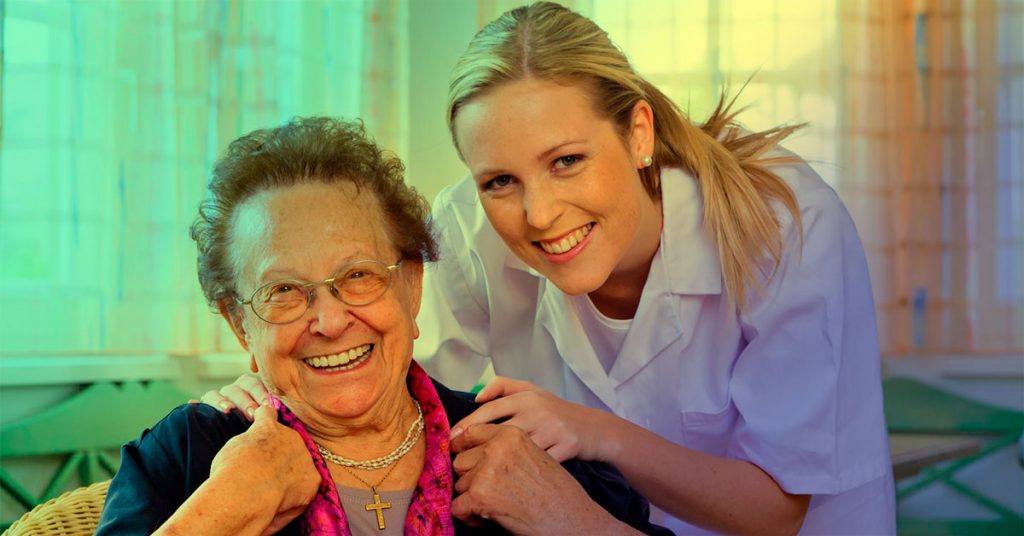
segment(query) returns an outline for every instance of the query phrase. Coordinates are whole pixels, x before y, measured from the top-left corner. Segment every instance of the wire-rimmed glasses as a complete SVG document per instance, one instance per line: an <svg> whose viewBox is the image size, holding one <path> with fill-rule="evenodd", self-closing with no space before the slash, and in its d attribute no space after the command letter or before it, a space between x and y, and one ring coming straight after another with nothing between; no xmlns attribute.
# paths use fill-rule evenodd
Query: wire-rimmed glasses
<svg viewBox="0 0 1024 536"><path fill-rule="evenodd" d="M322 285L328 285L330 293L345 304L352 306L368 305L381 297L390 286L394 271L402 264L401 260L391 265L375 260L361 260L342 267L331 277L322 281L309 283L297 280L279 280L264 285L255 290L248 301L236 298L237 303L250 306L254 313L264 321L274 324L286 324L301 318L312 302L315 289Z"/></svg>

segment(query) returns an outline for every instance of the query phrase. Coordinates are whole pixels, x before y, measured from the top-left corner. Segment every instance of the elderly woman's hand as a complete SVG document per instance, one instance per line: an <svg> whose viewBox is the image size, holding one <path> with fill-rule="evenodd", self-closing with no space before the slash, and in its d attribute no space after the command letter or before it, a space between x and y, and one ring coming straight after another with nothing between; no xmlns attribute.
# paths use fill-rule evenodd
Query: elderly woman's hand
<svg viewBox="0 0 1024 536"><path fill-rule="evenodd" d="M247 484L272 493L272 499L276 499L276 514L264 534L276 533L306 510L315 495L321 480L306 447L298 433L277 422L277 412L266 403L256 408L254 423L246 432L231 439L218 453L212 462L210 479L219 478L244 480Z"/></svg>
<svg viewBox="0 0 1024 536"><path fill-rule="evenodd" d="M452 504L452 515L472 525L482 519L493 520L514 534L579 534L636 533L631 528L617 520L591 500L579 483L549 455L534 444L521 429L505 425L480 424L469 427L451 442L452 450L458 453L452 467L461 476L454 487L457 495Z"/></svg>
<svg viewBox="0 0 1024 536"><path fill-rule="evenodd" d="M224 386L217 390L210 390L201 398L200 402L216 407L226 413L237 406L247 417L251 421L257 408L267 401L267 389L259 376L252 373L245 373L231 384Z"/></svg>
<svg viewBox="0 0 1024 536"><path fill-rule="evenodd" d="M609 419L610 414L564 400L527 382L499 376L492 379L479 393L476 400L485 404L453 426L452 439L472 425L493 422L500 419L508 419L501 424L515 426L525 431L532 441L559 462L574 458L586 460L608 461L609 455L600 451L604 443L597 435L607 427L601 426L601 421Z"/></svg>

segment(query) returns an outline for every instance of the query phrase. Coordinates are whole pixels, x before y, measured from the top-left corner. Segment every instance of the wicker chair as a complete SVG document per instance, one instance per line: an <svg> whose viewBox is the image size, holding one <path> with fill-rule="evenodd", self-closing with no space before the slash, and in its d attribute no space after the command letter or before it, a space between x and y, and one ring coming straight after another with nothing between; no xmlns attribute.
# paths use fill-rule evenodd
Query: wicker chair
<svg viewBox="0 0 1024 536"><path fill-rule="evenodd" d="M96 529L109 485L110 479L67 492L34 508L12 524L4 536L66 536L93 535Z"/></svg>

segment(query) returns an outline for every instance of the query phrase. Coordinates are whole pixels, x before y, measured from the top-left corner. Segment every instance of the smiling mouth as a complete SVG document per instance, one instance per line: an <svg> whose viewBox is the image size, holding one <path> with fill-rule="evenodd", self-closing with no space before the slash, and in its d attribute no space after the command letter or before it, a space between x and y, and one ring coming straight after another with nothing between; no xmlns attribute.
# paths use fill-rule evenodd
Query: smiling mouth
<svg viewBox="0 0 1024 536"><path fill-rule="evenodd" d="M596 223L591 222L568 234L560 240L550 241L549 242L539 241L533 243L547 253L555 255L565 253L576 247L591 231Z"/></svg>
<svg viewBox="0 0 1024 536"><path fill-rule="evenodd" d="M340 371L351 370L365 362L371 354L375 346L374 344L365 344L340 353L303 359L302 361L311 367L316 369L328 371Z"/></svg>

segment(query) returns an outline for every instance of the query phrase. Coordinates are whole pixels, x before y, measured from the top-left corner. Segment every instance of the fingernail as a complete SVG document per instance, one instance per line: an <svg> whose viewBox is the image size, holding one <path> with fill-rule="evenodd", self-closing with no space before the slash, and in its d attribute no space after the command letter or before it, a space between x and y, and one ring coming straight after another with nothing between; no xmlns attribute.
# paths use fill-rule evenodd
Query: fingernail
<svg viewBox="0 0 1024 536"><path fill-rule="evenodd" d="M450 436L450 440L453 440L463 433L463 429L461 427L457 427L453 429L452 428Z"/></svg>
<svg viewBox="0 0 1024 536"><path fill-rule="evenodd" d="M223 412L227 412L231 410L232 405L228 402L227 401L223 401L218 404L218 406Z"/></svg>
<svg viewBox="0 0 1024 536"><path fill-rule="evenodd" d="M251 406L246 409L246 413L250 418L254 418L254 416L256 408Z"/></svg>

